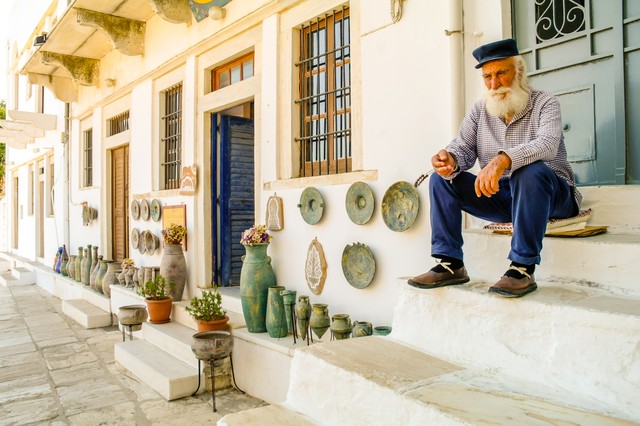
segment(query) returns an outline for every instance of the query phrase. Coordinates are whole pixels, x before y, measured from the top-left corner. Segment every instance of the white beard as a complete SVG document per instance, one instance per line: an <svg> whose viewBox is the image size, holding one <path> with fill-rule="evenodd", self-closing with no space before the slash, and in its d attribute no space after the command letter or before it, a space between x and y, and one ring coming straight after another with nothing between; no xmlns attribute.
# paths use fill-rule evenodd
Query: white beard
<svg viewBox="0 0 640 426"><path fill-rule="evenodd" d="M502 118L508 115L512 117L525 109L529 100L530 92L522 87L516 80L511 87L502 87L498 89L487 89L485 92L485 104L487 112L491 115Z"/></svg>

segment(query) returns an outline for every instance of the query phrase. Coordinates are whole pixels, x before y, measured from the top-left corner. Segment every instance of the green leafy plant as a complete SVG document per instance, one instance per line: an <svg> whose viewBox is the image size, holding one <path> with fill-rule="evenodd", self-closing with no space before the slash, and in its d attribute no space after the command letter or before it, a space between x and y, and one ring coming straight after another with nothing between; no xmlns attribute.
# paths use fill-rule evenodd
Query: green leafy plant
<svg viewBox="0 0 640 426"><path fill-rule="evenodd" d="M162 275L158 274L153 280L149 280L143 285L139 291L139 294L143 296L149 300L163 300L169 298L170 296L167 291L167 286L170 293L171 292L174 291L176 287L173 280L169 280L169 283L167 284L165 279Z"/></svg>
<svg viewBox="0 0 640 426"><path fill-rule="evenodd" d="M202 297L193 297L190 302L190 305L185 307L185 311L191 315L193 319L198 320L205 321L220 320L225 318L226 312L222 307L222 299L221 294L217 291L217 287L213 287L215 289L202 291Z"/></svg>

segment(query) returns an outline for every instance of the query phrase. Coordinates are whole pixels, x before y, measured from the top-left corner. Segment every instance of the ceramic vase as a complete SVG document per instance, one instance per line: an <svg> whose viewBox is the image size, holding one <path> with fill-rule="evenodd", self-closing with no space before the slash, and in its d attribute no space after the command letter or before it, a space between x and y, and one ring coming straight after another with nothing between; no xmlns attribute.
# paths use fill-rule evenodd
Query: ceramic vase
<svg viewBox="0 0 640 426"><path fill-rule="evenodd" d="M75 273L76 255L70 255L69 257L69 261L67 265L67 269L68 275L71 279L75 280Z"/></svg>
<svg viewBox="0 0 640 426"><path fill-rule="evenodd" d="M167 285L171 279L175 285L175 289L170 293L175 301L181 301L186 283L187 273L186 262L181 244L165 244L160 264L160 274L166 279Z"/></svg>
<svg viewBox="0 0 640 426"><path fill-rule="evenodd" d="M61 254L60 273L60 274L64 276L68 276L68 271L67 267L68 267L69 258L68 253L66 249L66 245L63 245Z"/></svg>
<svg viewBox="0 0 640 426"><path fill-rule="evenodd" d="M84 250L83 247L79 247L78 250L78 254L76 257L75 274L74 278L77 282L81 282L82 280L82 262L84 258L83 253Z"/></svg>
<svg viewBox="0 0 640 426"><path fill-rule="evenodd" d="M102 280L102 291L106 296L110 297L111 293L111 286L117 284L117 273L120 266L118 262L108 261L107 266L107 270Z"/></svg>
<svg viewBox="0 0 640 426"><path fill-rule="evenodd" d="M240 293L243 313L248 331L254 333L261 333L267 331L266 326L266 315L268 292L268 288L276 285L276 281L271 264L271 259L267 254L268 242L263 244L247 245L245 247L246 253L243 257L243 263L240 276Z"/></svg>
<svg viewBox="0 0 640 426"><path fill-rule="evenodd" d="M91 266L91 273L93 273L93 270L97 267L99 267L99 262L101 259L98 255L98 246L93 246L92 249L93 250Z"/></svg>
<svg viewBox="0 0 640 426"><path fill-rule="evenodd" d="M52 269L55 273L56 270L56 267L58 263L60 255L60 248L58 248L55 255L52 267Z"/></svg>
<svg viewBox="0 0 640 426"><path fill-rule="evenodd" d="M90 286L91 268L92 260L91 245L87 245L87 248L84 261L85 265L83 269L82 276L82 281L85 286Z"/></svg>
<svg viewBox="0 0 640 426"><path fill-rule="evenodd" d="M108 264L114 261L110 260L100 260L99 266L97 269L97 273L94 281L95 289L98 293L105 294L102 284L104 276L105 276L108 268Z"/></svg>
<svg viewBox="0 0 640 426"><path fill-rule="evenodd" d="M60 274L60 270L62 262L62 247L59 247L58 252L58 254L54 269L56 273Z"/></svg>
<svg viewBox="0 0 640 426"><path fill-rule="evenodd" d="M305 340L307 337L307 333L309 325L309 320L311 313L311 308L309 300L309 296L303 295L298 296L298 301L295 308L298 325L298 331L302 340Z"/></svg>
<svg viewBox="0 0 640 426"><path fill-rule="evenodd" d="M339 340L348 339L351 334L353 326L352 327L351 321L348 314L336 314L332 316L331 326L330 326L332 334L335 340Z"/></svg>
<svg viewBox="0 0 640 426"><path fill-rule="evenodd" d="M373 332L372 325L370 322L358 321L354 321L353 323L352 338L370 336Z"/></svg>
<svg viewBox="0 0 640 426"><path fill-rule="evenodd" d="M98 275L100 272L100 267L102 259L96 259L96 267L92 268L90 274L90 288L101 293L101 291L97 289L97 279Z"/></svg>
<svg viewBox="0 0 640 426"><path fill-rule="evenodd" d="M269 335L274 338L287 337L288 332L283 299L281 292L286 289L282 286L273 286L268 288L268 295L266 313L266 328Z"/></svg>
<svg viewBox="0 0 640 426"><path fill-rule="evenodd" d="M282 290L281 293L283 300L285 312L285 317L287 325L287 329L289 334L293 334L294 330L294 317L296 298L296 290Z"/></svg>
<svg viewBox="0 0 640 426"><path fill-rule="evenodd" d="M313 304L312 307L310 319L310 328L319 339L323 338L322 337L330 327L330 321L328 308L328 304Z"/></svg>

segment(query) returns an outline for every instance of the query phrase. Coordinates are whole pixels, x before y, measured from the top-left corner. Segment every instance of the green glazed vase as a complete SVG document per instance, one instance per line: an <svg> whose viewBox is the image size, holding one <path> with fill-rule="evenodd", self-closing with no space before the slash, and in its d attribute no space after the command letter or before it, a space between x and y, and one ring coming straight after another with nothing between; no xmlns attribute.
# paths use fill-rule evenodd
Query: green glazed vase
<svg viewBox="0 0 640 426"><path fill-rule="evenodd" d="M285 287L281 286L273 286L268 288L268 296L266 312L266 326L269 337L278 338L286 337L288 333L287 323L285 313L284 301L281 292L285 290Z"/></svg>
<svg viewBox="0 0 640 426"><path fill-rule="evenodd" d="M276 279L271 264L271 259L267 254L268 243L263 244L245 245L246 254L242 257L243 263L240 275L240 293L243 313L248 332L261 333L267 331L266 324L266 316L268 293L268 288L276 285Z"/></svg>

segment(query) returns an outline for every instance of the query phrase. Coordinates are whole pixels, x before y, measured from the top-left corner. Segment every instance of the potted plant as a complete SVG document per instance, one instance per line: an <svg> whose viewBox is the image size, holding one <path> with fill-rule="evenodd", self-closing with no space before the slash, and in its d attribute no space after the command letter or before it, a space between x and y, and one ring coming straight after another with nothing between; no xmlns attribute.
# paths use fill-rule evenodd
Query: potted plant
<svg viewBox="0 0 640 426"><path fill-rule="evenodd" d="M185 311L190 314L195 321L199 332L205 331L226 330L229 319L225 311L222 307L222 299L221 295L215 286L212 290L202 290L202 297L193 297L189 305L185 307Z"/></svg>
<svg viewBox="0 0 640 426"><path fill-rule="evenodd" d="M187 271L186 266L186 262L183 251L182 243L186 235L186 226L174 223L170 223L166 228L162 230L162 235L164 244L164 248L160 263L160 274L164 276L168 280L173 280L175 286L170 295L177 301L181 301L186 283Z"/></svg>
<svg viewBox="0 0 640 426"><path fill-rule="evenodd" d="M149 280L141 287L139 294L145 297L149 313L150 321L155 324L161 324L169 322L172 308L173 299L166 290L167 288L171 291L175 290L175 285L172 280L169 280L168 285L165 279L160 273L153 280Z"/></svg>

